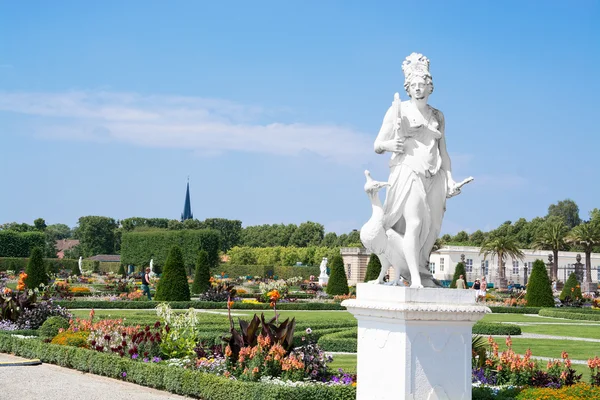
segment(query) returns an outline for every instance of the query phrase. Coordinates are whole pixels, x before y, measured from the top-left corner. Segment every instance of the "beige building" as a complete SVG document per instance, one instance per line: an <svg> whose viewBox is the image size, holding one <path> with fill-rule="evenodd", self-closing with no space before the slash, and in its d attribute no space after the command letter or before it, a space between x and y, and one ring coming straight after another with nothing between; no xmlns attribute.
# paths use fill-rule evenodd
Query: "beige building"
<svg viewBox="0 0 600 400"><path fill-rule="evenodd" d="M498 266L497 257L489 257L484 260L479 247L463 246L445 246L430 255L430 268L435 278L444 283L451 281L457 264L463 259L467 273L466 280L470 282L485 275L488 283L495 283L498 277ZM505 263L507 281L518 284L525 285L530 274L534 260L542 259L548 265L548 258L552 251L523 249L524 258L515 260L508 258ZM342 248L341 253L344 263L348 284L352 286L359 282L363 282L370 254L365 248ZM572 252L560 251L558 258L558 279L564 282L572 272L578 272L580 281L585 281L585 254L580 252ZM592 282L599 283L600 273L600 254L592 252L591 261ZM576 261L580 254L580 262Z"/></svg>

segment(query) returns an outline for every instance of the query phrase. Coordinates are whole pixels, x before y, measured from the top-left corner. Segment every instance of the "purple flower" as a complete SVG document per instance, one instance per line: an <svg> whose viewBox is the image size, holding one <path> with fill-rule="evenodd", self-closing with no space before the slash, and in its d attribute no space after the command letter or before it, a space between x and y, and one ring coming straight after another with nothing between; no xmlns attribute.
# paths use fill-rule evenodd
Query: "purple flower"
<svg viewBox="0 0 600 400"><path fill-rule="evenodd" d="M127 376L127 373L126 372L122 372L121 376L124 378L128 377Z"/></svg>
<svg viewBox="0 0 600 400"><path fill-rule="evenodd" d="M134 360L138 358L138 354L136 353L135 353L131 356L132 360L133 358Z"/></svg>
<svg viewBox="0 0 600 400"><path fill-rule="evenodd" d="M160 362L161 360L161 358L156 356L154 357L153 357L152 361L156 363Z"/></svg>
<svg viewBox="0 0 600 400"><path fill-rule="evenodd" d="M149 360L147 357L143 359L144 364L145 363L148 363L149 361Z"/></svg>

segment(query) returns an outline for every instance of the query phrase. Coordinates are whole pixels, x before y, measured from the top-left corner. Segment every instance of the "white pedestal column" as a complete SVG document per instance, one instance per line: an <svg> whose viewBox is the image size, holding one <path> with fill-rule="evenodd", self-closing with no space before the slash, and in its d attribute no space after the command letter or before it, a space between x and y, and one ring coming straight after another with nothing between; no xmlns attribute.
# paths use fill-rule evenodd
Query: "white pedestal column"
<svg viewBox="0 0 600 400"><path fill-rule="evenodd" d="M421 289L361 283L357 285L357 298L342 303L358 320L357 400L429 400L446 399L450 400L471 399L471 326L490 311L488 307L478 305L475 301L475 290L467 290L427 288Z"/></svg>

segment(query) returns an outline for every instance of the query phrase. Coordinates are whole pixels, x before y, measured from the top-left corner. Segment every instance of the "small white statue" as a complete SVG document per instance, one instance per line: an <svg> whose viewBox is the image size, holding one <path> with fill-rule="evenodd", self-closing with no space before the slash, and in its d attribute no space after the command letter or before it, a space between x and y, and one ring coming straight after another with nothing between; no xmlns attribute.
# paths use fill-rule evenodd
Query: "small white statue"
<svg viewBox="0 0 600 400"><path fill-rule="evenodd" d="M83 274L82 267L82 258L80 255L78 262L78 266L80 274Z"/></svg>
<svg viewBox="0 0 600 400"><path fill-rule="evenodd" d="M320 269L319 284L322 285L326 285L328 282L329 277L327 274L327 267L328 259L324 256L320 265Z"/></svg>
<svg viewBox="0 0 600 400"><path fill-rule="evenodd" d="M153 259L151 259L150 262L149 266L150 270L150 274L149 275L150 277L154 277L156 275L154 271L153 270Z"/></svg>

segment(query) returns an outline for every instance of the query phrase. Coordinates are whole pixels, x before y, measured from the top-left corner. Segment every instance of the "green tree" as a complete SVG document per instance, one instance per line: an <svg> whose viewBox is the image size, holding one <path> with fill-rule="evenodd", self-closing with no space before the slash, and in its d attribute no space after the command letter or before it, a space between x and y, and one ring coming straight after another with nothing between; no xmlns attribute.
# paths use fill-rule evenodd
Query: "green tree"
<svg viewBox="0 0 600 400"><path fill-rule="evenodd" d="M539 230L533 243L534 249L543 250L552 250L553 255L552 279L557 281L558 275L558 255L559 251L567 249L567 245L565 239L569 231L569 230L562 217L550 216Z"/></svg>
<svg viewBox="0 0 600 400"><path fill-rule="evenodd" d="M478 230L472 233L469 237L469 242L476 246L481 246L482 244L485 240L485 234L480 230Z"/></svg>
<svg viewBox="0 0 600 400"><path fill-rule="evenodd" d="M47 226L45 221L43 218L39 218L35 220L34 221L34 226L36 230L43 232L46 230Z"/></svg>
<svg viewBox="0 0 600 400"><path fill-rule="evenodd" d="M591 282L591 254L596 246L600 245L600 223L596 221L590 221L581 224L573 228L568 234L565 239L567 242L576 244L582 247L585 253L586 278L586 282Z"/></svg>
<svg viewBox="0 0 600 400"><path fill-rule="evenodd" d="M323 225L315 222L308 221L300 224L290 238L289 245L298 247L319 246L323 240L324 234L324 229Z"/></svg>
<svg viewBox="0 0 600 400"><path fill-rule="evenodd" d="M155 298L158 301L190 301L190 289L188 284L184 261L181 249L177 246L173 246L170 251L163 269L163 273L158 283Z"/></svg>
<svg viewBox="0 0 600 400"><path fill-rule="evenodd" d="M564 286L559 297L562 302L569 296L572 300L578 300L582 299L582 294L579 282L577 280L575 273L571 273Z"/></svg>
<svg viewBox="0 0 600 400"><path fill-rule="evenodd" d="M221 251L226 252L231 248L240 244L241 240L242 224L241 220L232 220L221 218L210 218L205 220L201 223L202 229L213 229L217 231L221 234Z"/></svg>
<svg viewBox="0 0 600 400"><path fill-rule="evenodd" d="M334 232L327 232L329 233L325 234L322 242L322 246L329 247L334 247L336 246L337 238L338 238L336 233Z"/></svg>
<svg viewBox="0 0 600 400"><path fill-rule="evenodd" d="M118 227L117 223L113 218L98 216L85 216L79 218L78 226L75 230L76 234L76 238L80 240L81 251L85 257L101 254L115 254L115 231Z"/></svg>
<svg viewBox="0 0 600 400"><path fill-rule="evenodd" d="M456 266L451 284L450 283L450 288L456 289L456 282L459 278L462 274L465 281L465 285L467 278L465 264L461 262L458 262Z"/></svg>
<svg viewBox="0 0 600 400"><path fill-rule="evenodd" d="M195 294L199 294L204 293L209 289L211 285L210 280L210 270L209 257L207 252L203 250L199 251L199 252L195 270L194 280L192 286L191 292Z"/></svg>
<svg viewBox="0 0 600 400"><path fill-rule="evenodd" d="M69 239L72 235L71 228L64 224L54 224L47 226L46 231L45 231L49 239L54 241L58 240Z"/></svg>
<svg viewBox="0 0 600 400"><path fill-rule="evenodd" d="M349 293L349 289L345 272L343 261L341 255L337 255L332 258L330 270L331 271L329 280L326 289L327 294L332 296L337 295L346 295Z"/></svg>
<svg viewBox="0 0 600 400"><path fill-rule="evenodd" d="M452 242L461 243L467 243L469 240L469 236L467 232L465 231L461 231L457 233L452 240Z"/></svg>
<svg viewBox="0 0 600 400"><path fill-rule="evenodd" d="M553 297L551 284L544 261L538 259L533 264L527 287L525 298L527 302L527 306L534 307L554 307L554 297Z"/></svg>
<svg viewBox="0 0 600 400"><path fill-rule="evenodd" d="M554 216L562 218L569 230L580 224L581 220L579 216L579 207L574 201L570 199L565 199L567 200L560 201L556 204L551 204L548 208L548 212L547 217L551 217Z"/></svg>
<svg viewBox="0 0 600 400"><path fill-rule="evenodd" d="M33 289L37 288L41 284L47 285L48 281L48 277L45 264L43 257L43 252L41 248L35 247L32 251L25 271L27 275L25 282L29 289Z"/></svg>
<svg viewBox="0 0 600 400"><path fill-rule="evenodd" d="M374 254L371 254L369 260L365 276L364 282L368 282L372 280L376 280L379 276L382 267L378 256Z"/></svg>
<svg viewBox="0 0 600 400"><path fill-rule="evenodd" d="M507 258L510 257L514 260L517 259L523 259L524 253L519 248L514 238L507 236L500 236L487 239L481 246L480 252L484 257L484 261L489 256L493 257L496 256L498 260L498 283L499 287L504 288L506 287L506 280L505 263Z"/></svg>

